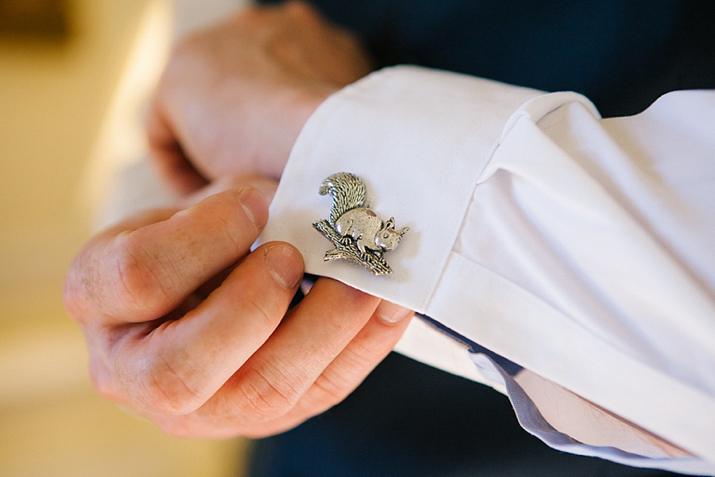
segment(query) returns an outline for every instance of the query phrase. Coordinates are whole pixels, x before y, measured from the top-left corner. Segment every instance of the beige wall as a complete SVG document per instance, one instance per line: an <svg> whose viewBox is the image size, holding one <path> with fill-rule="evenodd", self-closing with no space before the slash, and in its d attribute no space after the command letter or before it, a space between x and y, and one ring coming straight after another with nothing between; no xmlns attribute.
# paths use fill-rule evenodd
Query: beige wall
<svg viewBox="0 0 715 477"><path fill-rule="evenodd" d="M29 42L0 41L0 472L1 476L135 476L232 475L239 443L197 442L171 439L160 434L152 425L134 418L96 396L86 375L86 354L80 333L63 312L60 294L65 269L88 234L92 196L87 194L87 182L96 172L96 162L113 139L106 136L116 112L116 100L140 32L151 12L168 11L164 0L72 0L73 37L63 47Z"/></svg>
<svg viewBox="0 0 715 477"><path fill-rule="evenodd" d="M0 189L0 237L2 248L0 259L0 279L3 286L35 279L64 267L64 260L58 256L57 246L66 247L83 232L84 218L78 214L75 198L77 186L128 52L129 46L147 1L143 0L125 0L121 2L77 0L73 3L74 35L64 46L17 41L0 43Z"/></svg>

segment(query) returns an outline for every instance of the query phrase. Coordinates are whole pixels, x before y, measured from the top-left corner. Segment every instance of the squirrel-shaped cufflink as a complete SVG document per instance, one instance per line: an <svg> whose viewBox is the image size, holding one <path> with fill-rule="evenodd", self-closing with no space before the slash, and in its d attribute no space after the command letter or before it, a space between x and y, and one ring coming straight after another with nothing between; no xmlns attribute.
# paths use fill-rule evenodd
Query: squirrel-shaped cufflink
<svg viewBox="0 0 715 477"><path fill-rule="evenodd" d="M336 248L325 252L324 261L343 259L359 264L377 275L389 274L393 271L383 257L384 252L394 250L410 227L406 227L396 231L394 217L385 222L371 210L365 206L366 188L363 182L356 176L350 173L336 173L325 179L318 190L321 195L331 194L333 200L329 219L314 222L313 226L334 244Z"/></svg>

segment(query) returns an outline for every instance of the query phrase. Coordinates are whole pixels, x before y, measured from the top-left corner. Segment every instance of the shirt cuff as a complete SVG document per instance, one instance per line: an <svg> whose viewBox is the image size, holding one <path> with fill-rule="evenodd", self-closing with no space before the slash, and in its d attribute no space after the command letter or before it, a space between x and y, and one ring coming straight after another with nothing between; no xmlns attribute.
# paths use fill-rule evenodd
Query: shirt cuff
<svg viewBox="0 0 715 477"><path fill-rule="evenodd" d="M476 184L510 116L525 102L541 94L536 91L463 75L408 66L400 66L379 71L342 90L323 103L305 125L293 149L271 207L270 217L261 241L284 240L297 247L305 258L307 272L337 279L356 288L419 312L426 312L459 233ZM329 176L339 172L351 172L366 183L370 207L384 220L394 216L397 228L410 227L397 249L384 254L394 273L377 277L348 261L323 261L324 253L334 246L312 227L312 222L329 217L331 199L318 194L319 185Z"/></svg>

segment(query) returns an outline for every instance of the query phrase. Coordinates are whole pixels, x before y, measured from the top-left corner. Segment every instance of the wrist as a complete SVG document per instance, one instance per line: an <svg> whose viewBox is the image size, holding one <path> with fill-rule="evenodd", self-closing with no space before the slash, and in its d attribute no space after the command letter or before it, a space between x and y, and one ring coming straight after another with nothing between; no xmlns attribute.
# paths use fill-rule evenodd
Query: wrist
<svg viewBox="0 0 715 477"><path fill-rule="evenodd" d="M337 86L325 83L318 83L310 87L294 88L287 89L284 93L283 97L277 104L276 118L281 118L274 126L274 143L276 147L267 160L257 165L259 170L264 174L277 179L281 177L293 147L300 133L308 120L323 102L334 93L341 89Z"/></svg>

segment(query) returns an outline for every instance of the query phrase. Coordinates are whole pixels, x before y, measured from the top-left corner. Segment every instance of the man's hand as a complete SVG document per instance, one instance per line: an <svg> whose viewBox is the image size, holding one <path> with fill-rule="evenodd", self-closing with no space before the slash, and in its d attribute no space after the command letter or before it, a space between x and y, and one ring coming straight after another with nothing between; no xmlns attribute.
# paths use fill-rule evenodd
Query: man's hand
<svg viewBox="0 0 715 477"><path fill-rule="evenodd" d="M181 195L191 192L219 176L251 173L279 179L294 142L307 119L322 101L335 91L367 74L371 68L367 55L353 35L327 23L309 6L295 1L276 7L251 8L212 28L189 37L180 44L173 54L158 87L149 115L148 132L152 154L165 180Z"/></svg>
<svg viewBox="0 0 715 477"><path fill-rule="evenodd" d="M184 210L160 210L138 216L95 237L78 256L69 272L65 290L65 305L70 315L82 326L88 344L91 372L96 388L106 397L126 405L149 418L170 434L195 437L262 436L286 430L342 400L391 350L408 324L408 311L329 279L320 279L296 308L286 312L304 271L302 257L291 245L275 241L248 252L268 217L266 198L275 184L252 180L265 194L248 185L211 196Z"/></svg>

